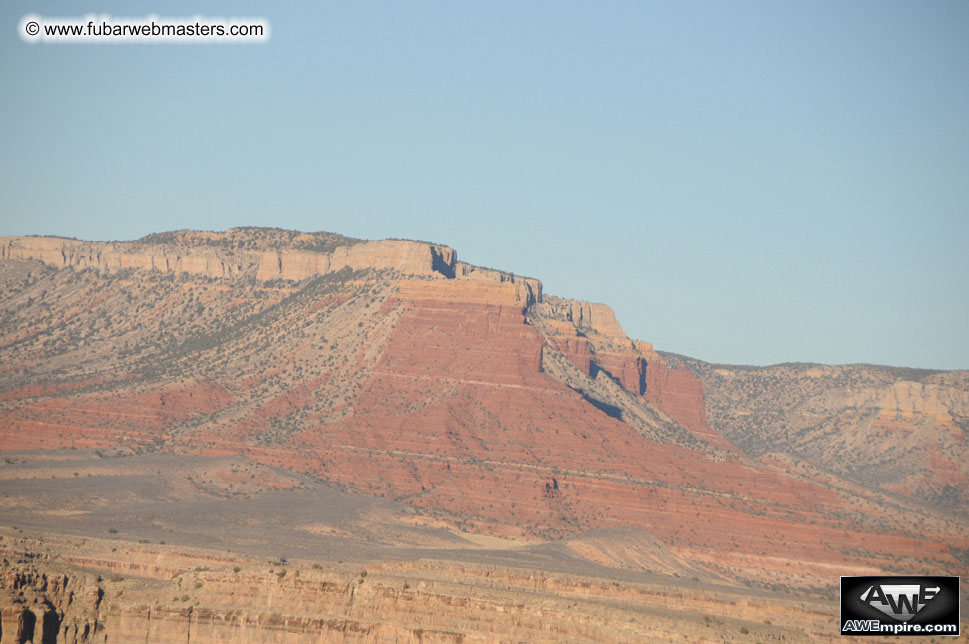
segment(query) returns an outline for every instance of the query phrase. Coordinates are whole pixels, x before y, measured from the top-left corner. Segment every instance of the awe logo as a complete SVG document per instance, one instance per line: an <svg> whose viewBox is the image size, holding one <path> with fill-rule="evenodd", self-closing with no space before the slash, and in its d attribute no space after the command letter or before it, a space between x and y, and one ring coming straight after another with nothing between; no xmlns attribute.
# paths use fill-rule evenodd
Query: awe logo
<svg viewBox="0 0 969 644"><path fill-rule="evenodd" d="M959 602L960 598L959 578L954 576L841 576L841 636L958 636L960 632Z"/></svg>
<svg viewBox="0 0 969 644"><path fill-rule="evenodd" d="M938 595L941 590L939 586L929 587L925 584L873 584L867 588L861 596L861 601L893 618L902 621L908 621Z"/></svg>

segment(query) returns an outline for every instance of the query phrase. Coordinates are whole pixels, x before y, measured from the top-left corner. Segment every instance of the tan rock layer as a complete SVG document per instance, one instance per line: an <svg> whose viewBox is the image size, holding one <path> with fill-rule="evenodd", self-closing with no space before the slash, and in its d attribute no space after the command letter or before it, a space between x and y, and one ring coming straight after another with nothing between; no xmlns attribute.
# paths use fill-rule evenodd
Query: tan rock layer
<svg viewBox="0 0 969 644"><path fill-rule="evenodd" d="M458 260L455 250L446 246L406 240L382 240L337 247L330 254L294 249L259 251L232 250L210 247L186 247L181 249L168 245L150 245L121 242L90 242L54 237L2 237L0 241L0 259L34 259L56 267L93 268L109 272L132 268L198 275L211 278L232 278L254 273L260 282L281 279L297 281L313 276L342 270L391 269L405 274L440 279L454 279L466 283L496 285L499 289L483 288L475 296L475 287L467 286L464 301L488 301L486 295L498 293L503 300L511 293L513 301L524 308L542 299L541 281L490 269L479 268Z"/></svg>
<svg viewBox="0 0 969 644"><path fill-rule="evenodd" d="M456 263L455 277L459 279L514 286L516 296L516 301L526 306L542 301L542 284L538 279L522 277L496 270L478 267L462 262Z"/></svg>
<svg viewBox="0 0 969 644"><path fill-rule="evenodd" d="M275 279L300 280L310 276L338 271L344 268L359 270L370 268L379 269L395 269L407 274L449 278L454 277L455 251L448 247L420 242L397 240L384 240L339 247L329 254L297 250L269 251L260 253L260 258L257 279L265 281Z"/></svg>
<svg viewBox="0 0 969 644"><path fill-rule="evenodd" d="M613 310L608 305L597 303L553 297L542 300L549 306L551 317L570 322L580 331L594 333L624 342L628 342L627 336L620 325Z"/></svg>
<svg viewBox="0 0 969 644"><path fill-rule="evenodd" d="M253 265L251 254L222 252L204 248L192 248L190 253L183 253L161 246L151 252L135 251L127 243L103 242L89 242L53 237L0 237L0 259L35 259L56 267L93 268L109 272L130 268L192 274L215 278L240 276Z"/></svg>

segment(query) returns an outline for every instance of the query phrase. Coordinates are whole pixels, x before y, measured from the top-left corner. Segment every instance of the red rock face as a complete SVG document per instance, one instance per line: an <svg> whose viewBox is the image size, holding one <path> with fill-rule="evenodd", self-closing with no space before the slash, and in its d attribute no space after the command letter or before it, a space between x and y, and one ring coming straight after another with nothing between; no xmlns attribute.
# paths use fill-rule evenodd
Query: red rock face
<svg viewBox="0 0 969 644"><path fill-rule="evenodd" d="M595 367L605 370L628 391L638 396L644 395L647 389L647 361L642 357L631 350L626 352L618 353L603 351L596 351ZM594 371L589 374L594 375Z"/></svg>
<svg viewBox="0 0 969 644"><path fill-rule="evenodd" d="M3 415L4 422L0 424L0 444L4 450L83 448L99 448L119 445L134 448L168 439L167 428L173 424L222 409L232 400L231 396L225 388L211 383L196 383L179 387L167 387L127 396L88 395L80 398L52 398L28 402Z"/></svg>
<svg viewBox="0 0 969 644"><path fill-rule="evenodd" d="M657 356L646 367L645 381L646 385L644 394L646 398L679 424L701 439L723 449L739 453L739 450L718 432L709 426L706 419L706 408L702 383L685 368L670 370L662 359Z"/></svg>
<svg viewBox="0 0 969 644"><path fill-rule="evenodd" d="M592 359L588 339L580 337L554 337L551 342L553 346L565 356L569 362L576 366L582 373L592 375Z"/></svg>
<svg viewBox="0 0 969 644"><path fill-rule="evenodd" d="M920 538L897 538L848 529L830 513L849 508L852 502L816 483L794 479L782 470L743 462L740 458L712 459L702 452L654 442L587 403L583 397L541 371L542 338L516 307L451 300L404 299L402 314L377 363L353 400L354 415L295 433L283 449L255 453L264 462L319 474L362 491L399 499L430 512L462 517L470 528L508 537L529 534L563 535L586 529L630 525L641 526L677 549L717 566L722 552L736 553L728 566L791 572L788 556L814 562L799 572L824 577L827 564L849 561L839 550L862 539L899 556L912 556L936 546ZM646 369L646 397L654 396L663 411L686 424L697 437L734 450L704 423L702 388L686 371L671 371L658 359Z"/></svg>
<svg viewBox="0 0 969 644"><path fill-rule="evenodd" d="M535 385L540 378L542 343L535 329L526 325L520 307L499 305L428 300L420 300L410 304L374 372L379 377L409 378L419 380L446 381L448 385L473 384L496 386L506 385L515 386Z"/></svg>

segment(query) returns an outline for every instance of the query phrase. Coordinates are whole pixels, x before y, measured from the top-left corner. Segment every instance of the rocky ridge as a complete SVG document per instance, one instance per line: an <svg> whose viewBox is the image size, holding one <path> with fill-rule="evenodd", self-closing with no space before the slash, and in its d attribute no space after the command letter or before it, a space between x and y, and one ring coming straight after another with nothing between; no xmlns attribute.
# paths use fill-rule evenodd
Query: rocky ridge
<svg viewBox="0 0 969 644"><path fill-rule="evenodd" d="M711 423L753 457L778 452L801 458L820 468L883 491L908 496L945 509L966 513L969 503L969 371L943 372L869 365L786 364L763 367L716 365L668 353L665 359L691 371L702 382L710 403L708 412Z"/></svg>

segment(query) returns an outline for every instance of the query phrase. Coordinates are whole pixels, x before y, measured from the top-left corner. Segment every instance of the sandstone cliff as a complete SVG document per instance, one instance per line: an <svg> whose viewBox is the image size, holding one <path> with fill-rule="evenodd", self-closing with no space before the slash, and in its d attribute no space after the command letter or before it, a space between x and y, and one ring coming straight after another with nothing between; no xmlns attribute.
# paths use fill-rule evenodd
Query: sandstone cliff
<svg viewBox="0 0 969 644"><path fill-rule="evenodd" d="M165 249L134 251L125 243L99 242L88 242L52 237L0 237L0 259L35 259L59 268L70 267L79 269L92 268L107 271L116 271L129 268L191 274L214 278L240 276L252 268L253 258L247 255L211 249L196 249L190 252L169 251Z"/></svg>
<svg viewBox="0 0 969 644"><path fill-rule="evenodd" d="M454 249L442 245L406 240L359 241L334 247L329 243L321 253L296 235L288 245L269 250L237 242L232 245L233 233L208 233L181 231L170 236L151 236L137 242L89 242L53 237L0 237L0 260L34 259L59 268L92 268L108 272L132 269L180 273L218 279L252 277L260 281L281 280L298 281L343 270L394 270L406 275L489 284L507 284L515 292L515 301L524 307L541 300L542 290L540 281L499 271L477 267L458 261Z"/></svg>
<svg viewBox="0 0 969 644"><path fill-rule="evenodd" d="M313 275L335 272L345 268L360 270L370 268L379 270L394 269L406 274L445 278L454 278L456 252L450 248L421 242L385 240L339 247L327 254L304 251L285 251L265 252L261 254L257 276L258 280L285 279L299 281Z"/></svg>

